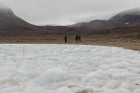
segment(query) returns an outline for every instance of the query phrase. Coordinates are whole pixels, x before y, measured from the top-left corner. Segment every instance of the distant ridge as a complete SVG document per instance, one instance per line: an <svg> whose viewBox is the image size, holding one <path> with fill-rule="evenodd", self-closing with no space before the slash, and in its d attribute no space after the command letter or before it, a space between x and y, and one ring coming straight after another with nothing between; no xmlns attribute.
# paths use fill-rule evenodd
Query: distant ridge
<svg viewBox="0 0 140 93"><path fill-rule="evenodd" d="M119 13L108 20L94 20L86 23L82 22L84 23L80 23L72 25L72 27L80 27L90 29L109 29L119 27L124 27L128 26L133 27L131 26L136 26L140 25L140 8L135 8L133 9L126 10L124 11Z"/></svg>

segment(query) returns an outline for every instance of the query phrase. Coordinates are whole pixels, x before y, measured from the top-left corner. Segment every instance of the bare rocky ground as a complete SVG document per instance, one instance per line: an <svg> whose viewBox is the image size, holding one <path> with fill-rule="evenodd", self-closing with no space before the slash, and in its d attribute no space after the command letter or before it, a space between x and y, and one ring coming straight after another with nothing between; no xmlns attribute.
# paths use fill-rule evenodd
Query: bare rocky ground
<svg viewBox="0 0 140 93"><path fill-rule="evenodd" d="M131 39L125 38L127 39L121 38L123 39L119 38L121 39L116 38L118 39L96 39L88 37L82 37L81 42L76 42L75 40L75 36L72 36L68 37L68 42L66 44L77 44L90 45L94 45L109 46L123 47L124 48L136 50L140 50L140 40L138 39ZM20 36L1 36L0 39L0 43L3 44L65 44L64 40L64 35L56 35L58 36L54 35L56 36L50 35L52 36L22 36L24 37Z"/></svg>

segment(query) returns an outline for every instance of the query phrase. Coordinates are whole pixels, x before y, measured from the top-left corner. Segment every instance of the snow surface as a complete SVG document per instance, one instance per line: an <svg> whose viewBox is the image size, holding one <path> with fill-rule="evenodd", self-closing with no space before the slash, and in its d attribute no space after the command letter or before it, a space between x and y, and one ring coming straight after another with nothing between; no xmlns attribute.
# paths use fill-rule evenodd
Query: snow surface
<svg viewBox="0 0 140 93"><path fill-rule="evenodd" d="M140 93L140 53L137 51L129 50L120 48L112 47L99 46L81 45L66 45L44 44L40 45L36 44L30 45L32 44L23 44L19 45L13 44L12 45L6 44L1 44L0 47L0 93Z"/></svg>

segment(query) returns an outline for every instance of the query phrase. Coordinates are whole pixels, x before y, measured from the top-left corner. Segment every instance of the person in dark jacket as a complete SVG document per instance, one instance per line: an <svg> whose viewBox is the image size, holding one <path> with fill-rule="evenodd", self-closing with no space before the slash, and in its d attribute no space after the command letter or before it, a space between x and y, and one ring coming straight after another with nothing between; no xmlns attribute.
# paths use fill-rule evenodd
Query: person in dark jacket
<svg viewBox="0 0 140 93"><path fill-rule="evenodd" d="M67 43L67 36L65 34L65 38L64 36L65 43Z"/></svg>

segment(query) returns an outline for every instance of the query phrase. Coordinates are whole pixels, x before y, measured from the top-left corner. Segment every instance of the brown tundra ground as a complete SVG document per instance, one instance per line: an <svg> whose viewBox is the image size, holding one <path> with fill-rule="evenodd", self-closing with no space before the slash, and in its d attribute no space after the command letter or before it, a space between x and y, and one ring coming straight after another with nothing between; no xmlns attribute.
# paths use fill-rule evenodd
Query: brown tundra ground
<svg viewBox="0 0 140 93"><path fill-rule="evenodd" d="M109 46L123 47L124 48L136 50L140 50L140 41L139 39L135 39L121 38L117 39L119 38L115 39L97 39L89 37L81 37L81 42L77 42L75 41L75 37L74 35L69 37L68 38L68 42L66 43L64 41L64 35L53 35L55 36L51 35L52 36L48 35L50 36L0 36L0 43L2 44L76 44L91 45Z"/></svg>

